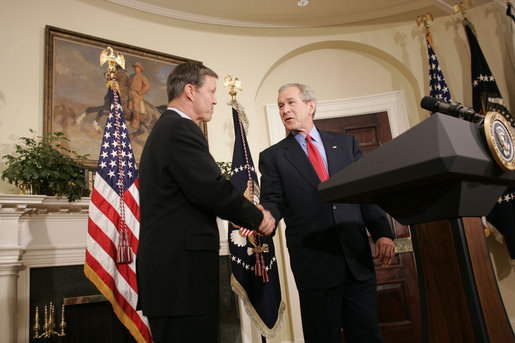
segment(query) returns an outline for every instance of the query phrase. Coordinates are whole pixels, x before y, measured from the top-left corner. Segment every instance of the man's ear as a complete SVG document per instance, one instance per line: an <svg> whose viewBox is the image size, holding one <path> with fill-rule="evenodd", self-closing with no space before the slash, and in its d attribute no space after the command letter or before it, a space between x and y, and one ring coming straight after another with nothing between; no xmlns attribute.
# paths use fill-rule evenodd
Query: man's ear
<svg viewBox="0 0 515 343"><path fill-rule="evenodd" d="M309 110L310 115L313 117L316 107L316 102L314 100L310 100L308 104Z"/></svg>
<svg viewBox="0 0 515 343"><path fill-rule="evenodd" d="M184 88L184 93L189 100L193 101L195 92L196 92L195 86L191 84L186 84Z"/></svg>

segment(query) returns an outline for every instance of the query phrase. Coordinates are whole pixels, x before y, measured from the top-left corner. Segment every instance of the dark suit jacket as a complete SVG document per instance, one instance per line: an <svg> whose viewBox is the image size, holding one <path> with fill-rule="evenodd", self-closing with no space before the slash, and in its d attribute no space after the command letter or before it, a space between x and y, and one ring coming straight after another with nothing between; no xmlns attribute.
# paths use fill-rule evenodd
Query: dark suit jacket
<svg viewBox="0 0 515 343"><path fill-rule="evenodd" d="M277 222L284 217L286 228L286 235L292 270L299 290L311 290L329 288L339 285L343 280L346 265L357 280L365 280L375 276L373 261L365 227L368 229L374 241L383 236L392 237L391 229L384 212L377 205L341 204L324 203L317 194L317 187L320 181L308 158L292 134L260 154L259 164L261 175L261 204L272 213ZM329 176L333 175L360 158L362 154L356 139L350 135L319 131L325 148L328 162Z"/></svg>
<svg viewBox="0 0 515 343"><path fill-rule="evenodd" d="M163 113L150 133L142 153L140 167L140 228L139 245L137 253L137 272L140 304L145 316L170 316L212 314L218 312L219 282L219 236L216 220L216 216L229 220L239 225L254 229L258 228L263 216L261 212L241 195L221 174L219 167L209 153L208 144L201 130L193 121L180 117L176 112L167 110Z"/></svg>

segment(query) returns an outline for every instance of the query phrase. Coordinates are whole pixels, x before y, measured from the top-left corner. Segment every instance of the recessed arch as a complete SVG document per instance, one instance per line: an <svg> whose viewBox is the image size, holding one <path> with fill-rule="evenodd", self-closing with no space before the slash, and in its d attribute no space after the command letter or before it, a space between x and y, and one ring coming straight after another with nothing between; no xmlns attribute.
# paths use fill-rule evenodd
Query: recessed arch
<svg viewBox="0 0 515 343"><path fill-rule="evenodd" d="M404 76L415 92L416 94L420 94L419 86L415 77L407 67L395 57L382 50L367 44L358 42L338 40L332 41L323 41L305 45L297 48L287 53L277 60L267 71L263 76L257 89L254 99L256 99L260 91L263 84L266 80L277 68L288 60L305 53L317 50L326 49L338 49L359 52L373 56L382 60L397 70Z"/></svg>
<svg viewBox="0 0 515 343"><path fill-rule="evenodd" d="M402 79L405 87L409 88L405 95L408 108L408 112L410 125L414 125L423 120L424 113L420 111L417 104L420 98L421 90L418 82L416 78L406 65L390 54L371 45L358 42L339 40L332 40L313 43L304 45L288 52L275 61L264 74L261 79L254 95L254 101L261 102L259 98L265 90L268 82L272 75L278 71L281 67L291 60L302 55L323 50L331 49L351 52L355 54L359 54L368 57L387 71L398 78ZM392 89L384 90L384 92L400 90L392 86ZM361 94L365 96L370 94Z"/></svg>

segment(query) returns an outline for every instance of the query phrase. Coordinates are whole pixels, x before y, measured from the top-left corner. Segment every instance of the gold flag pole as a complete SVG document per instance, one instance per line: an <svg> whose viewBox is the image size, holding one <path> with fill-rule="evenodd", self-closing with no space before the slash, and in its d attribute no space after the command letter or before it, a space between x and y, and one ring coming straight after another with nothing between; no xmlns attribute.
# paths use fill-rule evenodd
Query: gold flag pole
<svg viewBox="0 0 515 343"><path fill-rule="evenodd" d="M119 53L115 53L113 49L110 47L108 47L100 53L100 64L101 66L107 62L108 64L108 72L110 77L113 78L116 71L116 64L120 65L124 70L125 68L125 61L124 56Z"/></svg>
<svg viewBox="0 0 515 343"><path fill-rule="evenodd" d="M423 27L425 31L425 35L431 46L433 46L432 38L431 33L429 29L430 27L428 23L429 21L433 21L433 17L431 13L428 12L428 13L421 15L418 16L416 20L417 26L423 25Z"/></svg>
<svg viewBox="0 0 515 343"><path fill-rule="evenodd" d="M472 7L472 1L470 0L459 0L453 7L454 14L455 13L461 12L463 19L467 19L467 9Z"/></svg>
<svg viewBox="0 0 515 343"><path fill-rule="evenodd" d="M233 102L236 101L236 97L237 93L236 88L240 91L242 91L241 81L237 78L236 78L231 74L227 74L224 79L224 85L225 87L229 87L229 93Z"/></svg>
<svg viewBox="0 0 515 343"><path fill-rule="evenodd" d="M112 90L112 103L114 104L115 126L115 133L119 139L121 136L121 128L123 123L120 109L123 110L121 105L119 103L119 89L116 77L116 66L118 65L124 69L125 69L125 57L119 53L115 53L111 47L108 47L100 53L100 66L107 62L108 66L108 69L106 73L106 77L108 80L107 84ZM133 260L133 253L131 248L124 210L125 206L124 201L124 191L122 187L120 187L119 192L120 223L118 228L118 238L116 264L130 264ZM121 162L118 162L118 182L123 185L123 174ZM119 161L121 161L122 151L121 150L121 144L117 144L117 154Z"/></svg>
<svg viewBox="0 0 515 343"><path fill-rule="evenodd" d="M428 12L428 13L421 15L418 16L416 20L417 26L423 25L426 35L428 35L430 34L429 29L430 28L428 23L429 21L433 21L433 17L431 13Z"/></svg>

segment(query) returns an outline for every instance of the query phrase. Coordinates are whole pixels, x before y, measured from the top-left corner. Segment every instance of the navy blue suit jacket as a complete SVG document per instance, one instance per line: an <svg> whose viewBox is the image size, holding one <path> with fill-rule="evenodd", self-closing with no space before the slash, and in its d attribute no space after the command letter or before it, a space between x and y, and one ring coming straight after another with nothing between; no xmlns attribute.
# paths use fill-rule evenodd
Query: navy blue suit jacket
<svg viewBox="0 0 515 343"><path fill-rule="evenodd" d="M272 213L277 222L283 217L286 225L286 236L292 270L299 290L311 290L335 287L343 281L346 264L356 279L363 280L375 277L372 255L366 231L367 228L375 242L380 237L392 237L392 232L384 211L375 205L345 204L322 202L317 193L317 187L320 181L308 158L292 134L260 153L259 166L261 175L261 204ZM362 153L354 136L338 133L319 131L326 151L329 172L329 176L333 175L362 157Z"/></svg>

